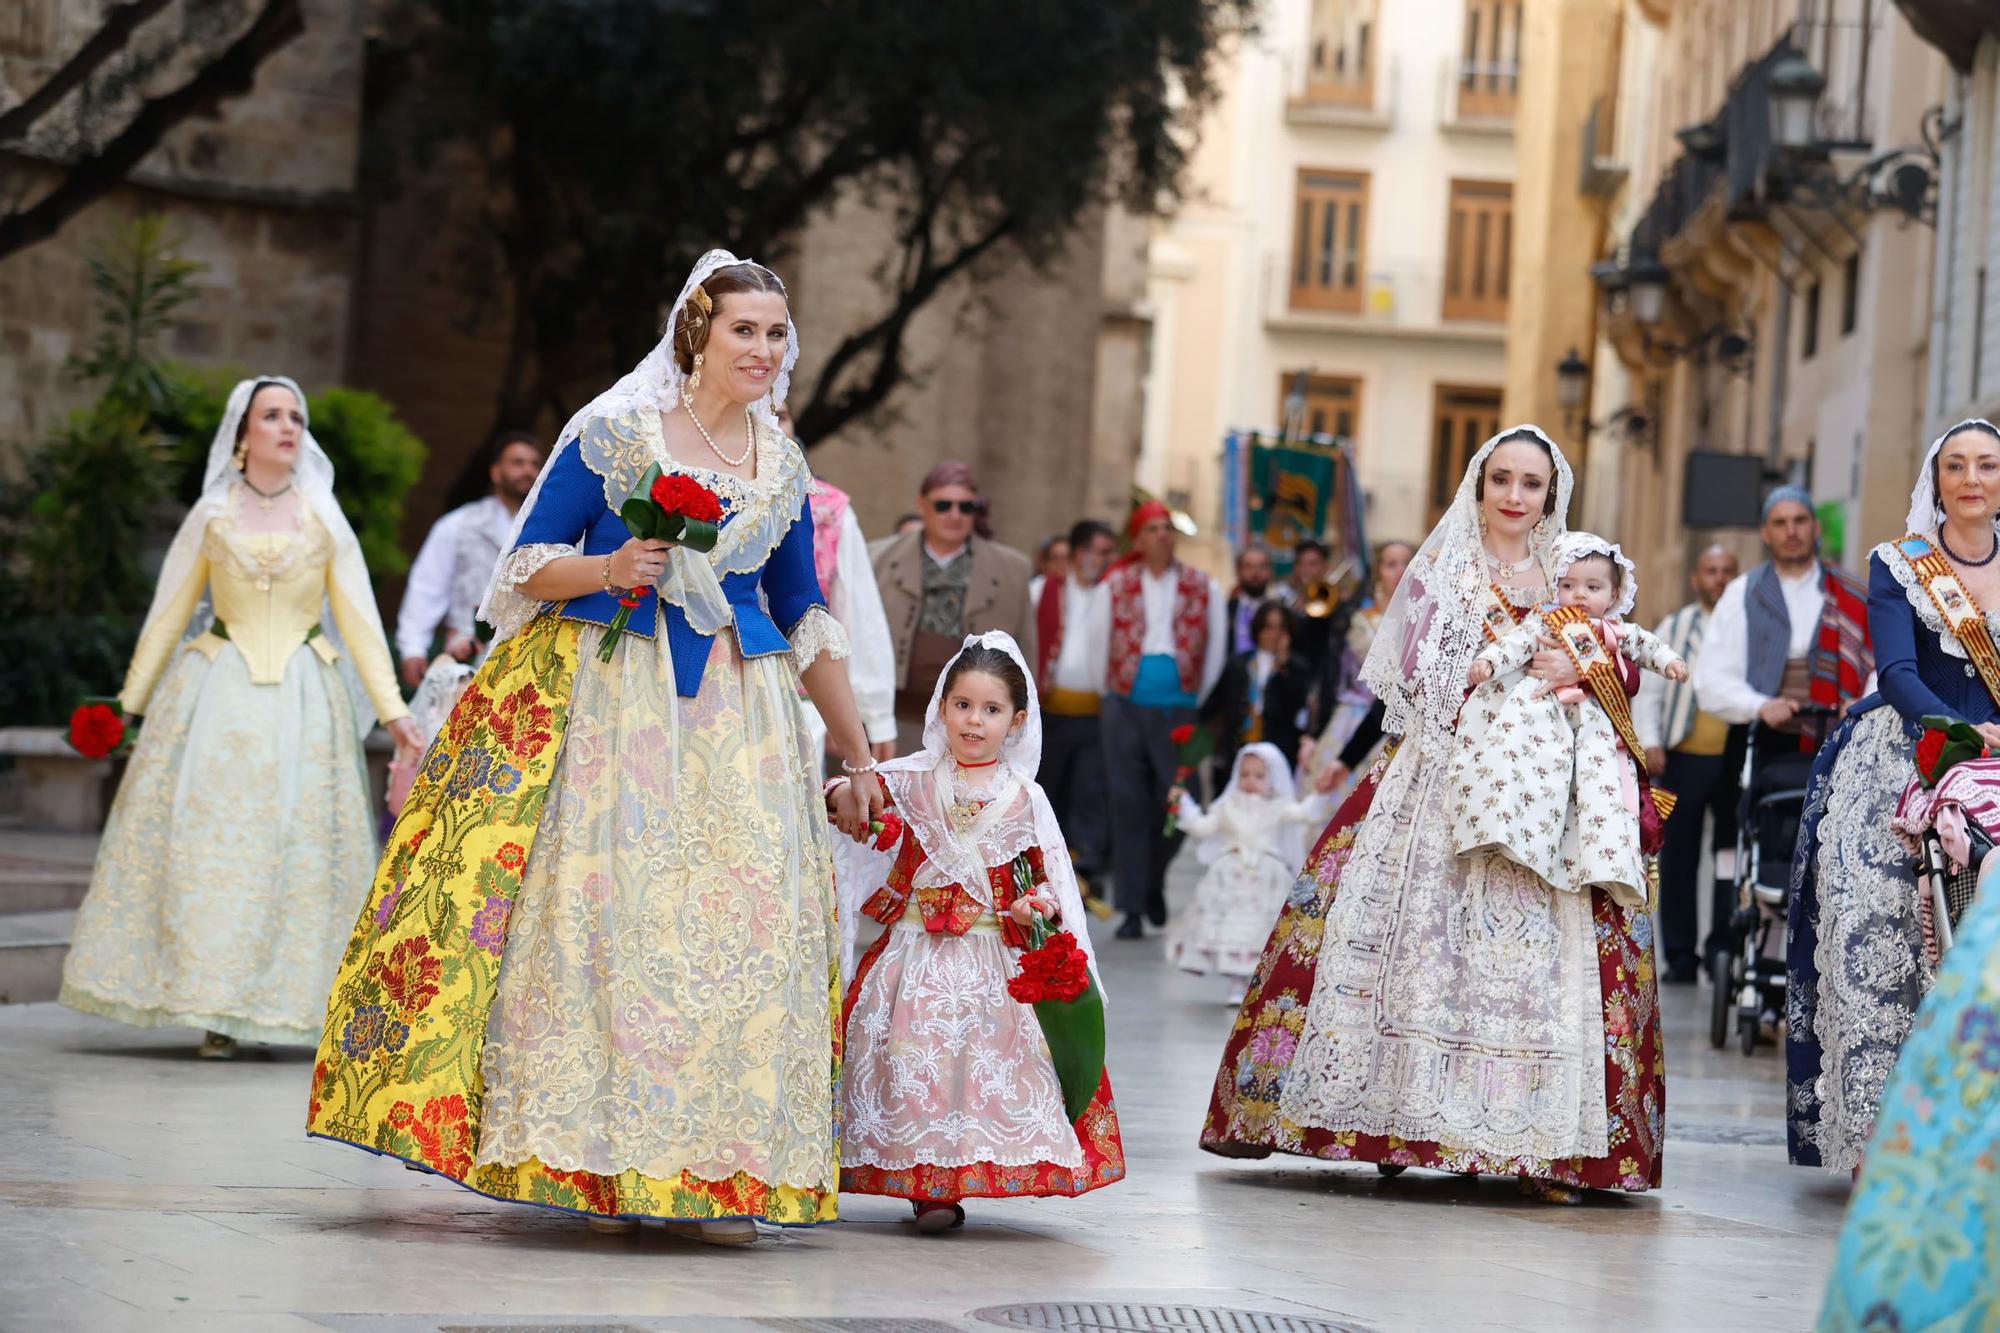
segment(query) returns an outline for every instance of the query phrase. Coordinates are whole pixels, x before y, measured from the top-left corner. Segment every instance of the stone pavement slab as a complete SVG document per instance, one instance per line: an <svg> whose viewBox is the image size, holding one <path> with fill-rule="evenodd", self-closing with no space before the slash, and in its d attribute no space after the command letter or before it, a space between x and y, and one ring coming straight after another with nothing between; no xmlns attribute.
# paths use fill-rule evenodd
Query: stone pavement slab
<svg viewBox="0 0 2000 1333"><path fill-rule="evenodd" d="M1668 1143L1663 1191L1558 1209L1517 1198L1510 1181L1460 1179L1415 1171L1388 1181L1369 1168L1294 1160L1222 1161L1194 1144L1230 1015L1220 981L1168 971L1158 941L1116 942L1100 925L1110 998L1111 1064L1129 1157L1129 1180L1079 1200L972 1202L966 1229L936 1240L915 1236L899 1203L849 1196L838 1226L774 1233L746 1250L715 1250L672 1240L657 1230L607 1238L564 1216L492 1203L395 1163L302 1136L309 1051L259 1050L232 1064L195 1060L195 1032L134 1030L42 1003L0 1008L0 1013L0 1330L426 1333L448 1329L738 1330L993 1330L994 1307L1053 1302L1213 1307L1266 1314L1264 1328L1418 1330L1784 1330L1810 1327L1847 1194L1844 1181L1784 1164L1778 1054L1709 1051L1700 1029L1705 990L1669 989ZM1144 1326L1250 1331L1256 1324L1207 1321Z"/></svg>

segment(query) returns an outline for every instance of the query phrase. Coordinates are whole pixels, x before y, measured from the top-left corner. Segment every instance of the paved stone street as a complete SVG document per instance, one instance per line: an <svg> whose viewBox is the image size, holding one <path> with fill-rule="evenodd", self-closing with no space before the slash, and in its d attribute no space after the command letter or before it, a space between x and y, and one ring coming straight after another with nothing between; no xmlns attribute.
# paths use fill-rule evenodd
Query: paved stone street
<svg viewBox="0 0 2000 1333"><path fill-rule="evenodd" d="M1670 991L1669 1141L1664 1191L1559 1209L1518 1199L1510 1181L1468 1181L1415 1172L1390 1182L1367 1168L1295 1161L1222 1162L1193 1146L1229 1015L1219 982L1168 973L1157 942L1117 944L1101 924L1111 998L1111 1061L1130 1159L1130 1181L1077 1201L974 1203L967 1229L943 1239L917 1238L898 1203L850 1198L839 1226L772 1235L747 1251L719 1251L670 1240L657 1230L605 1238L566 1217L490 1203L443 1182L302 1134L308 1052L272 1050L230 1065L197 1062L193 1032L138 1032L43 1003L0 1009L0 1330L216 1330L221 1331L511 1329L992 1329L992 1307L1047 1302L1186 1304L1289 1315L1305 1329L1784 1330L1810 1326L1846 1195L1844 1183L1784 1164L1778 1055L1710 1052L1696 1025L1704 990ZM1031 1311L1001 1327L1251 1328L1251 1323L1029 1322Z"/></svg>

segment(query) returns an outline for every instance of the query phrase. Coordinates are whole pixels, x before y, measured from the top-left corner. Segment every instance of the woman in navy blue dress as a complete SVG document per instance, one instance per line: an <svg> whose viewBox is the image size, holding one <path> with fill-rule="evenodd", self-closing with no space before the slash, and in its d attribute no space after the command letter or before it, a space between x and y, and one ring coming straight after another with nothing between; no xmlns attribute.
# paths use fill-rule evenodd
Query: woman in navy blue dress
<svg viewBox="0 0 2000 1333"><path fill-rule="evenodd" d="M1794 866L1788 954L1788 1141L1793 1162L1849 1172L1860 1164L1890 1072L1936 969L1925 945L1913 856L1890 825L1897 801L1915 775L1914 749L1923 716L1941 715L1974 723L2000 749L2000 704L1940 606L1948 579L1972 601L1972 617L1959 623L1968 633L1995 634L2000 606L2000 430L1983 420L1955 426L1931 446L1915 487L1905 537L1877 546L1870 556L1869 626L1877 662L1878 690L1854 705L1814 764Z"/></svg>

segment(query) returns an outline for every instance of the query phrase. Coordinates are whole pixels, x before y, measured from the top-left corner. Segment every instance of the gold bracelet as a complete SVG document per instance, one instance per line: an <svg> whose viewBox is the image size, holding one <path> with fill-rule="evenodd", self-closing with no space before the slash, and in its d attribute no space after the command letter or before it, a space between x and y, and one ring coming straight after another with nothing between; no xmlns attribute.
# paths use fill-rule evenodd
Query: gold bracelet
<svg viewBox="0 0 2000 1333"><path fill-rule="evenodd" d="M601 575L602 587L605 594L614 595L614 589L610 577L613 555L607 555L604 562Z"/></svg>

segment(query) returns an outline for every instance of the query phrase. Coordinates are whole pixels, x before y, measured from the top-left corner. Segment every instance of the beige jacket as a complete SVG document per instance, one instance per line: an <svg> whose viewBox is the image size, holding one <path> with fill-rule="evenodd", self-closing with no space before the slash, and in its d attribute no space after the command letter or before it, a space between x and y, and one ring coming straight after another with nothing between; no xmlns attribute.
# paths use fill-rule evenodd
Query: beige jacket
<svg viewBox="0 0 2000 1333"><path fill-rule="evenodd" d="M1001 629L1013 635L1030 665L1037 661L1035 609L1027 593L1034 568L1026 555L1010 547L974 537L969 544L970 571L965 602L965 632L969 634ZM922 592L923 532L916 530L892 539L873 557L873 565L894 645L897 689L906 689L910 650L918 622Z"/></svg>

